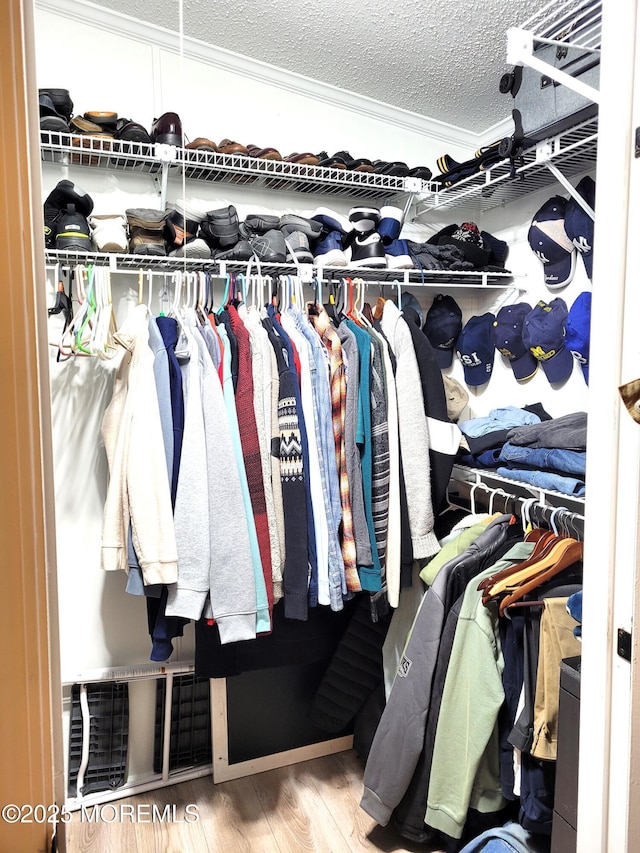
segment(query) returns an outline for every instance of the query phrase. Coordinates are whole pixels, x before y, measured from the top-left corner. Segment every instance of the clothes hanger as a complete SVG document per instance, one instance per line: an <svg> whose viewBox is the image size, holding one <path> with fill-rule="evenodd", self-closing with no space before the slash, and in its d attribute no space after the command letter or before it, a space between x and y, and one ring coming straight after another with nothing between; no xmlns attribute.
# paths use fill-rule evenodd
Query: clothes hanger
<svg viewBox="0 0 640 853"><path fill-rule="evenodd" d="M521 584L509 594L504 597L499 606L499 612L502 616L507 608L524 597L527 593L540 586L566 569L583 559L583 543L567 537L559 543L566 546L556 561L545 570L537 574L528 581Z"/></svg>
<svg viewBox="0 0 640 853"><path fill-rule="evenodd" d="M512 592L522 584L529 581L555 566L568 553L572 555L577 552L573 545L578 545L582 554L582 544L573 539L566 537L558 539L554 536L554 540L549 540L549 547L545 547L536 559L531 559L515 566L507 576L498 580L490 587L484 590L483 597L483 603L499 597L503 594Z"/></svg>

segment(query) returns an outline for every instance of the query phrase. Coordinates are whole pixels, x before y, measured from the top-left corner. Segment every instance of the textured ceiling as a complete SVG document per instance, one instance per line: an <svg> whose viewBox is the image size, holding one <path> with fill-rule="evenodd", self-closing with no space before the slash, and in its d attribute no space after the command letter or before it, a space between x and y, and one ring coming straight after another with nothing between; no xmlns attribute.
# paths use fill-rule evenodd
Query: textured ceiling
<svg viewBox="0 0 640 853"><path fill-rule="evenodd" d="M518 25L543 5L543 0L429 0L418 4L413 0L394 0L388 4L379 0L327 0L309 7L286 0L235 0L228 2L205 0L183 0L184 34L273 65L410 111L480 133L510 115L510 101L498 91L499 80L506 67L506 29ZM100 0L104 7L178 31L180 4L174 0Z"/></svg>

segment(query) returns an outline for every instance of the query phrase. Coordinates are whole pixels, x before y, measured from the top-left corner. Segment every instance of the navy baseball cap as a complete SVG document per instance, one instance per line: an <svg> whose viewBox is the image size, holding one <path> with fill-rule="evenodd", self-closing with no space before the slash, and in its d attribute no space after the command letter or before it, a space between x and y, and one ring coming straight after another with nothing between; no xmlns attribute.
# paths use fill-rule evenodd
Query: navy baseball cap
<svg viewBox="0 0 640 853"><path fill-rule="evenodd" d="M525 318L523 326L523 341L535 357L540 362L549 381L553 383L565 381L572 373L574 361L572 353L565 345L565 328L568 315L567 305L562 298L555 298L550 304L541 300Z"/></svg>
<svg viewBox="0 0 640 853"><path fill-rule="evenodd" d="M592 280L594 233L594 221L572 196L567 202L565 213L565 230L567 235L581 255L588 278ZM590 176L586 176L576 185L576 190L585 200L591 209L595 210L595 182Z"/></svg>
<svg viewBox="0 0 640 853"><path fill-rule="evenodd" d="M462 327L462 311L454 299L450 295L437 294L426 315L423 331L431 344L440 368L445 369L451 366L455 344Z"/></svg>
<svg viewBox="0 0 640 853"><path fill-rule="evenodd" d="M585 380L588 385L589 367L590 335L591 315L591 292L585 291L578 296L572 305L568 315L566 326L565 345L575 358L581 365Z"/></svg>
<svg viewBox="0 0 640 853"><path fill-rule="evenodd" d="M534 216L528 234L530 247L543 264L545 285L552 290L562 288L569 284L574 277L577 250L566 232L564 223L566 207L566 200L560 196L554 196L546 201Z"/></svg>
<svg viewBox="0 0 640 853"><path fill-rule="evenodd" d="M497 350L508 359L516 380L521 381L529 379L536 373L538 366L538 361L524 343L522 337L524 320L531 311L531 306L524 302L502 307L496 317L493 327L494 342Z"/></svg>
<svg viewBox="0 0 640 853"><path fill-rule="evenodd" d="M493 369L495 350L493 336L493 324L496 318L492 313L488 312L482 315L471 317L459 334L456 346L457 355L463 366L466 385L477 386L482 385L489 380Z"/></svg>

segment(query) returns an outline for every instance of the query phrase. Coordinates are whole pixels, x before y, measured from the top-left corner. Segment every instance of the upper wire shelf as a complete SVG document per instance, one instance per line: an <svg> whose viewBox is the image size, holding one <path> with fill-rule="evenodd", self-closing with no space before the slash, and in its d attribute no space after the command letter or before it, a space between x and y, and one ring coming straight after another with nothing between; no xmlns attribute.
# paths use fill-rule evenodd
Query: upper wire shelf
<svg viewBox="0 0 640 853"><path fill-rule="evenodd" d="M160 273L208 271L217 275L229 272L247 273L249 265L252 272L276 277L280 275L299 275L304 280L311 281L315 275L319 275L323 281L338 280L342 277L361 278L368 282L390 284L398 282L403 286L410 284L414 286L444 286L461 288L512 287L513 274L509 272L461 271L440 270L423 272L417 269L379 269L359 267L320 267L316 265L270 264L255 261L220 261L213 259L194 259L178 257L96 252L88 253L63 250L46 249L46 265L53 266L57 264L68 267L80 264L89 265L108 266L113 273L149 271Z"/></svg>
<svg viewBox="0 0 640 853"><path fill-rule="evenodd" d="M529 32L533 37L534 42L547 42L599 52L601 40L602 14L602 0L553 0L546 4L522 24L519 29Z"/></svg>
<svg viewBox="0 0 640 853"><path fill-rule="evenodd" d="M403 178L372 173L260 159L241 155L228 155L206 151L137 142L48 131L41 131L41 156L43 161L67 165L79 165L111 170L122 170L155 175L162 173L163 169L191 180L230 183L237 185L329 195L346 195L357 198L388 198L422 191L430 186L428 182L412 177Z"/></svg>
<svg viewBox="0 0 640 853"><path fill-rule="evenodd" d="M438 189L424 199L417 212L418 216L430 210L453 208L462 205L481 211L491 209L552 185L556 179L546 166L549 162L560 168L565 176L569 177L585 173L595 168L597 157L597 141L598 119L594 117L546 141L524 151L520 161L504 160L492 167L462 180L448 188Z"/></svg>

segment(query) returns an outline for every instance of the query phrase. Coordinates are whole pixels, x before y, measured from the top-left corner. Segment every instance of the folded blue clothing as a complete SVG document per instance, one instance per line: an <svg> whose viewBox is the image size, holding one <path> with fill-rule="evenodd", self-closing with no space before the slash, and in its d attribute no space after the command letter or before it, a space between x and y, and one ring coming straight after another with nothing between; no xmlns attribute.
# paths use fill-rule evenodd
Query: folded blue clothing
<svg viewBox="0 0 640 853"><path fill-rule="evenodd" d="M500 448L488 450L478 454L466 454L459 457L456 461L460 464L475 468L480 468L495 469L499 464Z"/></svg>
<svg viewBox="0 0 640 853"><path fill-rule="evenodd" d="M491 410L487 416L473 418L457 424L464 434L471 437L478 437L499 429L508 429L520 426L538 424L542 421L536 414L514 406L511 405Z"/></svg>
<svg viewBox="0 0 640 853"><path fill-rule="evenodd" d="M555 491L575 497L581 497L585 495L585 482L575 478L551 472L527 469L511 468L501 466L497 468L497 473L505 477L543 489Z"/></svg>
<svg viewBox="0 0 640 853"><path fill-rule="evenodd" d="M502 463L514 468L528 468L545 471L567 474L584 479L586 466L586 451L567 450L560 448L540 448L513 444L509 440L503 446L499 454L498 464Z"/></svg>

